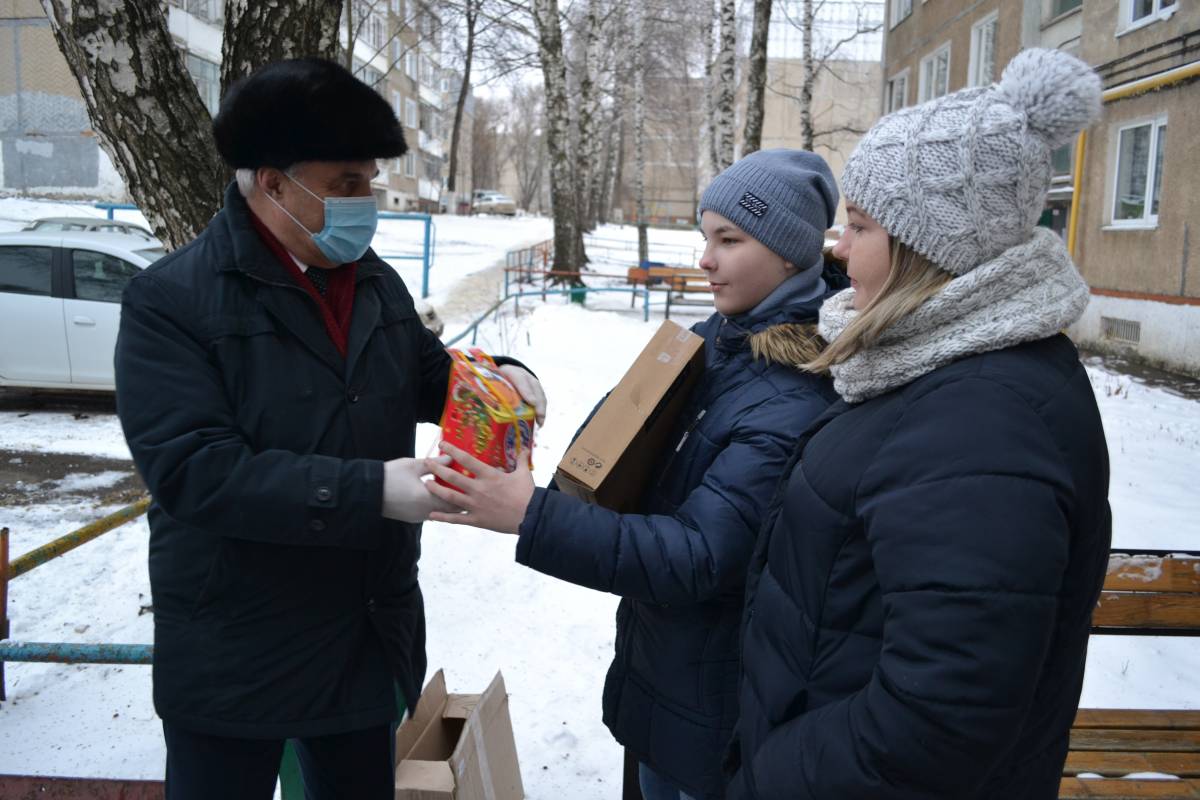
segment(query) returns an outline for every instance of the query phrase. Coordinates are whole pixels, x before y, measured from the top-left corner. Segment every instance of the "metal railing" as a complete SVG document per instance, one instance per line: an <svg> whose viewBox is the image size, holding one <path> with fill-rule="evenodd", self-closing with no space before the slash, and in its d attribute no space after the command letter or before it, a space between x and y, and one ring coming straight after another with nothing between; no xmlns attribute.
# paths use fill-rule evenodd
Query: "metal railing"
<svg viewBox="0 0 1200 800"><path fill-rule="evenodd" d="M109 663L134 664L151 664L152 646L144 644L35 642L18 642L9 640L8 595L9 582L53 560L146 513L151 498L145 497L132 504L33 550L10 562L9 553L9 528L0 528L0 701L6 700L4 666L6 662Z"/></svg>

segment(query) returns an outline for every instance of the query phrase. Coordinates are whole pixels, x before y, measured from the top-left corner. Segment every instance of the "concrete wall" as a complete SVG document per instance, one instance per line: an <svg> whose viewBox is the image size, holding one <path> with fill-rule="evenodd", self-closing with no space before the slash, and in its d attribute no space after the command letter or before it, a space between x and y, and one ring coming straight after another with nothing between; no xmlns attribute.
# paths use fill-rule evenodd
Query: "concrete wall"
<svg viewBox="0 0 1200 800"><path fill-rule="evenodd" d="M998 79L1003 67L1020 49L1022 40L1023 4L1014 0L913 0L913 13L889 30L886 39L883 78L885 82L907 69L909 77L907 105L918 103L921 60L949 42L951 46L949 77L949 91L956 91L967 86L972 26L994 11L998 11L995 47L995 79ZM885 28L891 23L885 19Z"/></svg>
<svg viewBox="0 0 1200 800"><path fill-rule="evenodd" d="M1068 332L1072 339L1090 349L1127 356L1173 371L1200 376L1200 305L1170 303L1138 298L1113 297L1094 293L1085 314ZM1135 323L1139 329L1136 343L1127 341L1104 331L1104 318Z"/></svg>
<svg viewBox="0 0 1200 800"><path fill-rule="evenodd" d="M11 1L0 4L0 192L100 196L123 194L110 163L101 151L92 132L84 104L75 81L59 51L48 22L37 2Z"/></svg>
<svg viewBox="0 0 1200 800"><path fill-rule="evenodd" d="M1195 191L1200 174L1200 151L1194 144L1194 131L1200 129L1200 84L1193 83L1107 104L1101 121L1089 130L1079 209L1078 239L1075 257L1084 276L1094 288L1200 298L1200 265L1194 264L1200 231L1200 195ZM1111 225L1116 172L1118 132L1123 125L1163 117L1167 118L1161 195L1157 226L1141 228L1124 228Z"/></svg>

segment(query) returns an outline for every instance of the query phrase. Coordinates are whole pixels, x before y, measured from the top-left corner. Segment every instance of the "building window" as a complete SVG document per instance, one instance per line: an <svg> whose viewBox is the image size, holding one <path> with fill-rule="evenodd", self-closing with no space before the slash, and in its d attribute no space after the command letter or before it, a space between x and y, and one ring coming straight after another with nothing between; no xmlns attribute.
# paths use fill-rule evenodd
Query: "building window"
<svg viewBox="0 0 1200 800"><path fill-rule="evenodd" d="M911 14L913 5L912 0L890 0L889 7L889 28L894 28Z"/></svg>
<svg viewBox="0 0 1200 800"><path fill-rule="evenodd" d="M400 92L395 90L391 90L393 112L398 120L402 118L403 108L402 97Z"/></svg>
<svg viewBox="0 0 1200 800"><path fill-rule="evenodd" d="M1070 176L1073 172L1073 157L1074 155L1073 144L1068 144L1054 150L1051 154L1052 172L1053 176Z"/></svg>
<svg viewBox="0 0 1200 800"><path fill-rule="evenodd" d="M416 80L418 77L418 62L417 55L413 50L409 50L405 55L405 72L408 77Z"/></svg>
<svg viewBox="0 0 1200 800"><path fill-rule="evenodd" d="M991 84L994 79L995 65L995 47L998 12L993 12L972 27L968 82L970 86L985 86Z"/></svg>
<svg viewBox="0 0 1200 800"><path fill-rule="evenodd" d="M1112 218L1114 225L1146 226L1157 224L1163 169L1163 153L1165 142L1166 119L1123 127L1118 134L1115 174L1116 178Z"/></svg>
<svg viewBox="0 0 1200 800"><path fill-rule="evenodd" d="M196 86L202 100L211 114L215 115L218 109L220 98L220 69L218 64L189 53L186 56L186 66Z"/></svg>
<svg viewBox="0 0 1200 800"><path fill-rule="evenodd" d="M401 63L404 54L403 47L403 43L397 38L393 38L390 44L391 52L391 66L393 67L397 66ZM395 35L398 37L398 33Z"/></svg>
<svg viewBox="0 0 1200 800"><path fill-rule="evenodd" d="M888 81L886 100L886 112L889 113L905 106L908 104L907 95L907 89L909 74L908 70L905 70Z"/></svg>
<svg viewBox="0 0 1200 800"><path fill-rule="evenodd" d="M923 58L920 65L919 94L919 101L923 102L946 95L949 90L948 76L950 67L951 47L949 41L932 54Z"/></svg>
<svg viewBox="0 0 1200 800"><path fill-rule="evenodd" d="M1160 14L1165 10L1175 5L1175 0L1133 0L1130 3L1130 15L1128 19L1128 23L1137 23Z"/></svg>
<svg viewBox="0 0 1200 800"><path fill-rule="evenodd" d="M398 157L393 159L392 160L392 165L391 172L397 175L401 174L403 171L403 159Z"/></svg>
<svg viewBox="0 0 1200 800"><path fill-rule="evenodd" d="M405 164L404 171L407 178L416 178L416 158L415 153L410 151L404 157Z"/></svg>
<svg viewBox="0 0 1200 800"><path fill-rule="evenodd" d="M409 128L418 128L418 104L412 99L406 99L405 104L405 126Z"/></svg>
<svg viewBox="0 0 1200 800"><path fill-rule="evenodd" d="M1051 18L1055 18L1070 11L1080 7L1082 4L1082 0L1051 0Z"/></svg>
<svg viewBox="0 0 1200 800"><path fill-rule="evenodd" d="M403 11L402 0L391 0L391 10L394 15L399 16L403 16Z"/></svg>

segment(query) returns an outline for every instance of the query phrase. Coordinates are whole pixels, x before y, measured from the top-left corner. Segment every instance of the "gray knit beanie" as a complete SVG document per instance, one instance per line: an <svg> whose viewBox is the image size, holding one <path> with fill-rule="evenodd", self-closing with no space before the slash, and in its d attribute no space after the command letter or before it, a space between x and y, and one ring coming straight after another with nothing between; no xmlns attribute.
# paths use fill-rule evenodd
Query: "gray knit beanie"
<svg viewBox="0 0 1200 800"><path fill-rule="evenodd" d="M865 134L846 163L842 178L842 191L893 236L954 275L961 275L1030 238L1043 208L1051 176L1051 153L1100 115L1101 82L1096 74L1081 60L1057 50L1028 49L1013 58L997 84L958 92L885 115Z"/></svg>
<svg viewBox="0 0 1200 800"><path fill-rule="evenodd" d="M725 217L786 261L799 268L809 267L820 256L826 230L833 224L839 198L834 176L824 159L812 152L789 149L773 149L756 151L730 166L716 177L702 195L699 210L711 210Z"/></svg>

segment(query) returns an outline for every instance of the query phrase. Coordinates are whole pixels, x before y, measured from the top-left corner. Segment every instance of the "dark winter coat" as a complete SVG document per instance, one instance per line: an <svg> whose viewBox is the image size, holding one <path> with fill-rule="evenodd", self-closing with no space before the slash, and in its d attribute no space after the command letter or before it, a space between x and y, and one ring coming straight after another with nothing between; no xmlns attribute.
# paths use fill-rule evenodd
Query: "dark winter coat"
<svg viewBox="0 0 1200 800"><path fill-rule="evenodd" d="M1106 443L1089 379L1069 339L1057 337L962 359L888 393L855 405L838 402L804 435L788 480L768 518L750 569L744 627L739 750L741 769L731 784L730 798L848 800L852 798L1053 800L1057 792L1082 682L1090 617L1105 574L1111 527Z"/></svg>
<svg viewBox="0 0 1200 800"><path fill-rule="evenodd" d="M438 339L423 328L402 280L370 251L359 261L347 358L340 357L314 304L252 229L246 202L231 185L223 209L195 241L159 261L132 280L125 294L116 357L118 412L136 464L153 497L149 565L155 621L154 698L159 716L183 728L218 735L254 738L294 737L338 733L386 723L396 717L396 686L411 708L420 692L426 667L423 603L417 580L419 527L382 518L382 460L413 455L415 423L440 419L451 363Z"/></svg>
<svg viewBox="0 0 1200 800"><path fill-rule="evenodd" d="M537 489L520 529L517 561L549 575L623 597L617 613L616 651L603 694L604 721L616 738L638 758L693 796L720 797L724 788L720 762L736 717L737 641L746 569L763 515L799 433L836 398L828 382L793 369L801 323L814 322L821 299L781 307L761 318L730 321L716 314L694 329L706 339L706 371L670 442L671 449L655 469L641 505L645 514L618 514L551 490ZM766 357L755 360L750 351L750 335Z"/></svg>

